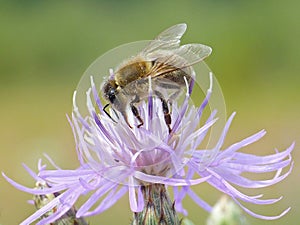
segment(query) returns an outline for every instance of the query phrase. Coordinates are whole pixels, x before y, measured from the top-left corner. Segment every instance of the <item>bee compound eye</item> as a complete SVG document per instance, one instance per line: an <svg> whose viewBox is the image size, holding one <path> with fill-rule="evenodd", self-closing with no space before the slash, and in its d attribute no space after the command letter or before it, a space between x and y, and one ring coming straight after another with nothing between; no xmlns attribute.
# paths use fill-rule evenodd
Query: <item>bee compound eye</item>
<svg viewBox="0 0 300 225"><path fill-rule="evenodd" d="M116 98L116 94L114 89L110 89L108 93L108 97L110 102L113 103L114 102Z"/></svg>

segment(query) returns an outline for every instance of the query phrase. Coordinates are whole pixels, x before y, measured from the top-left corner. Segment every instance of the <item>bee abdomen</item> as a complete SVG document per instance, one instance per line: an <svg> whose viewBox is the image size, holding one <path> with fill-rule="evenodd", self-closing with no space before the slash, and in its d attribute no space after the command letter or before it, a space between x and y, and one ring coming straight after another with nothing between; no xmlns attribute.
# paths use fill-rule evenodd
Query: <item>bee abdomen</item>
<svg viewBox="0 0 300 225"><path fill-rule="evenodd" d="M177 68L172 71L168 72L163 75L163 78L167 79L177 84L181 85L185 85L185 81L184 76L189 84L191 77L188 73L181 69Z"/></svg>

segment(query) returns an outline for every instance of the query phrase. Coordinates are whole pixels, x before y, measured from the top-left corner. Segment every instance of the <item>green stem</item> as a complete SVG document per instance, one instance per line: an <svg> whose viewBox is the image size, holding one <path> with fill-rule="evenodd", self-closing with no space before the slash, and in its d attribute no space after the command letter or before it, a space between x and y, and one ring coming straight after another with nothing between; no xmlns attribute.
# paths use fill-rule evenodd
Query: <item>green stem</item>
<svg viewBox="0 0 300 225"><path fill-rule="evenodd" d="M133 220L131 225L180 225L180 221L178 217L174 208L174 204L171 201L168 193L165 186L162 184L153 184L142 187L142 191L144 196L145 205L142 212L134 213Z"/></svg>

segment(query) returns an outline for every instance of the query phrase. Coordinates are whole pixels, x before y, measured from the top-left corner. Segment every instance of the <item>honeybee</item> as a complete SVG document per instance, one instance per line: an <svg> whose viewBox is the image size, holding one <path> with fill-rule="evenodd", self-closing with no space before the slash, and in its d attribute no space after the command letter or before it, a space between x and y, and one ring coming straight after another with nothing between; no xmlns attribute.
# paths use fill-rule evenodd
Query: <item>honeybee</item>
<svg viewBox="0 0 300 225"><path fill-rule="evenodd" d="M106 109L110 104L112 109L121 113L129 127L132 127L128 120L127 112L129 107L139 122L138 127L143 125L143 121L136 106L141 100L149 95L149 78L150 76L153 95L161 99L164 118L170 132L172 131L171 127L171 117L168 103L174 101L186 86L186 82L190 83L192 79L192 65L202 60L211 54L212 49L208 46L200 44L192 44L180 45L180 40L187 28L187 24L178 24L169 28L161 33L145 47L142 51L132 58L128 59L116 68L115 73L109 79L105 81L102 87L102 92L104 97L109 103L104 108L105 113L110 116ZM169 90L170 95L167 100L162 93L163 90Z"/></svg>

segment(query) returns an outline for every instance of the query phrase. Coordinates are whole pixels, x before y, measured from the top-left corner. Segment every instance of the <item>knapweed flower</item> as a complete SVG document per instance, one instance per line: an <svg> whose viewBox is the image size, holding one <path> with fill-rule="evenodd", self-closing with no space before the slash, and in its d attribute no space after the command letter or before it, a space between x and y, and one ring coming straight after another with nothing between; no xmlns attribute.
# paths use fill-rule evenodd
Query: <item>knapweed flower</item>
<svg viewBox="0 0 300 225"><path fill-rule="evenodd" d="M81 196L88 196L85 202L80 205L76 214L77 217L84 217L98 214L108 209L128 192L130 208L134 213L143 211L145 204L145 187L158 185L167 186L174 194L175 210L186 215L187 211L182 207L182 200L189 195L196 203L207 211L211 211L211 206L192 191L192 187L203 182L207 183L229 196L249 214L258 218L270 220L279 218L288 212L289 208L276 216L265 216L257 214L244 207L241 202L257 204L272 204L282 199L262 199L262 195L250 196L241 192L238 188L260 188L274 185L289 175L293 165L291 155L294 144L282 152L276 150L272 155L262 156L239 152L242 148L249 145L263 137L267 133L263 130L227 147L222 147L235 113L230 116L215 146L210 149L200 147L208 133L217 121L215 117L216 112L212 112L203 124L199 126L202 113L208 102L212 87L208 91L207 95L200 107L196 107L188 104L192 88L188 87L183 105L173 104L171 113L172 123L170 133L165 121L160 100L152 96L149 89L149 99L141 103L138 109L144 121L144 125L138 128L136 118L128 113L129 119L134 125L131 129L121 115L117 117L117 112L111 112L114 121L103 112L103 107L98 95L99 92L92 81L91 87L87 92L87 107L89 111L88 116L82 116L79 111L74 97L74 107L70 123L73 130L80 167L72 170L61 169L50 160L55 169L51 170L40 162L37 174L25 167L36 181L46 183L47 187L42 189L28 188L17 183L4 175L11 184L21 190L36 195L44 195L54 193L59 193L50 202L23 221L22 225L31 223L37 220L39 225L53 222L69 211ZM246 173L265 173L274 172L274 178L263 180L252 180L243 176ZM44 215L49 211L53 212L46 217ZM285 168L289 169L283 172Z"/></svg>

